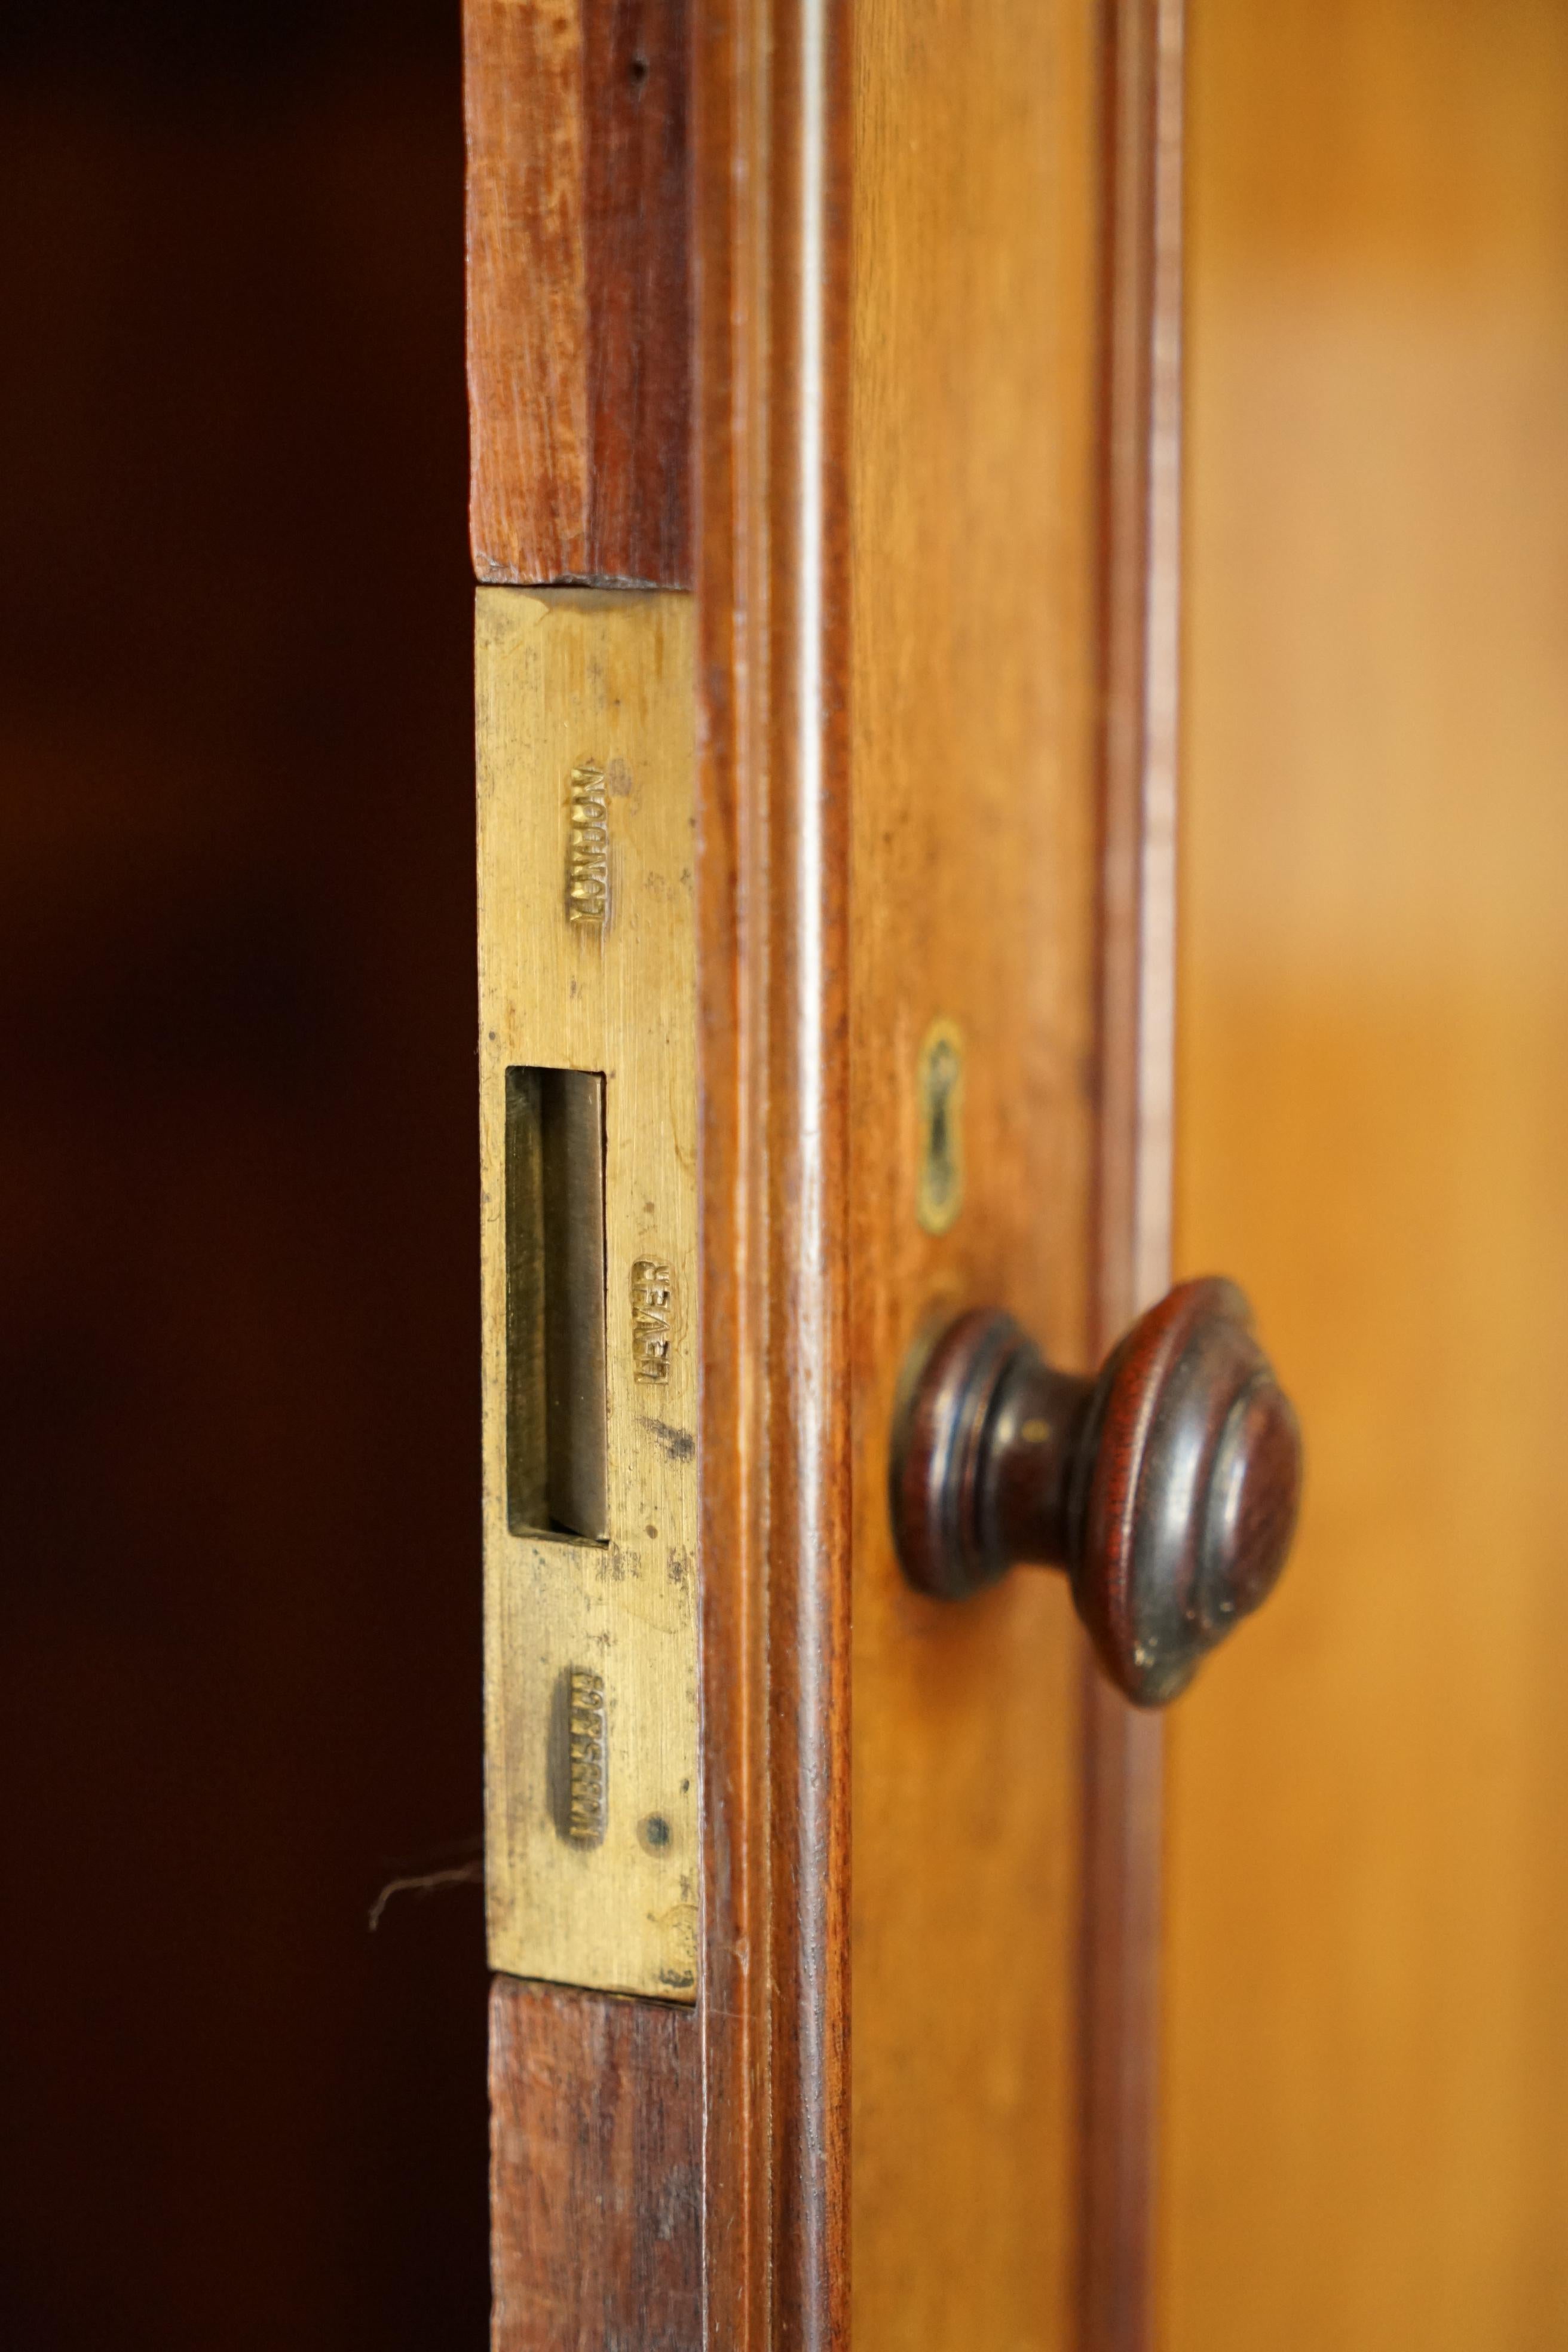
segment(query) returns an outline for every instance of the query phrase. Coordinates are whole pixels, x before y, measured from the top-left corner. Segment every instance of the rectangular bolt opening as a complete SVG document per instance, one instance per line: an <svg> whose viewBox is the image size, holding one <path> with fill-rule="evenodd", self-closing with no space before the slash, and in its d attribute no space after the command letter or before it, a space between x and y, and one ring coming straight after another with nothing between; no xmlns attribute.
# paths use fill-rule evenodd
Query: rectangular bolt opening
<svg viewBox="0 0 1568 2352"><path fill-rule="evenodd" d="M508 1528L512 1534L566 1537L602 1543L607 1540L607 1436L605 1205L604 1075L542 1067L511 1067L506 1073L505 1130L506 1391L506 1490Z"/></svg>

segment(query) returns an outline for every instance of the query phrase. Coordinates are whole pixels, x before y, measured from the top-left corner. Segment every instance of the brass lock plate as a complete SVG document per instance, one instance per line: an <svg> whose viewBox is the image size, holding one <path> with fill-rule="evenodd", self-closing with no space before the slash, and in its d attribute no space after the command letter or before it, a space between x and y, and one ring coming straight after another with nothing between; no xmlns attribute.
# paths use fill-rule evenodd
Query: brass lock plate
<svg viewBox="0 0 1568 2352"><path fill-rule="evenodd" d="M477 600L486 1614L487 1873L489 1961L500 1971L677 2000L695 1999L697 1934L697 1426L693 606L679 593L480 588Z"/></svg>

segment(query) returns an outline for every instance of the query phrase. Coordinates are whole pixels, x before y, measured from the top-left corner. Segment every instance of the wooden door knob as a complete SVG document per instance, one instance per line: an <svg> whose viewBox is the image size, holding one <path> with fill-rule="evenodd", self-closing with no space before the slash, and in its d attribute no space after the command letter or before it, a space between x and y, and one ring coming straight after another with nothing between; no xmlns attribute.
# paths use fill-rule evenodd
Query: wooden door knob
<svg viewBox="0 0 1568 2352"><path fill-rule="evenodd" d="M994 1581L1017 1562L1065 1567L1079 1612L1111 1679L1138 1705L1163 1705L1187 1685L1204 1655L1266 1598L1281 1572L1297 1521L1302 1455L1297 1419L1253 1333L1247 1301L1231 1282L1212 1277L1180 1284L1129 1329L1094 1379L1058 1371L1007 1314L985 1309L965 1312L917 1350L908 1369L895 1423L890 1499L898 1553L910 1582L933 1596L957 1600Z"/></svg>

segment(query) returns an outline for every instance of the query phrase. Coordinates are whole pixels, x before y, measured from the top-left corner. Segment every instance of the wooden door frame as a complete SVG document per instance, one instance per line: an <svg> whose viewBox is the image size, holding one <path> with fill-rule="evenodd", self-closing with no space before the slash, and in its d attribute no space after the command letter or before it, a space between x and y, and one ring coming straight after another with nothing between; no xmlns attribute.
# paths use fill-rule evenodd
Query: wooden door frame
<svg viewBox="0 0 1568 2352"><path fill-rule="evenodd" d="M699 597L698 888L702 1533L702 1977L696 2015L498 1979L492 2008L497 2344L512 2352L545 2338L531 2331L525 2284L579 2326L619 2312L643 2342L714 2352L848 2343L850 1396L847 1366L851 11L828 0L647 0L628 60L608 0L574 0L577 48L528 49L531 11L468 0L470 357L476 567L482 581L652 580ZM1167 1276L1180 371L1181 0L1105 0L1104 519L1100 1249L1101 1339L1110 1339ZM1151 2335L1151 2211L1161 1789L1157 1722L1135 1716L1086 1671L1079 2340L1083 2352L1134 2352ZM608 175L573 229L561 193L582 168L561 124L625 104L626 74L659 93L661 136L611 134ZM634 382L659 386L659 406L619 430ZM564 460L551 405L584 421ZM689 458L671 465L667 437L683 425ZM515 380L531 367L538 385L532 414ZM616 237L617 203L641 227Z"/></svg>
<svg viewBox="0 0 1568 2352"><path fill-rule="evenodd" d="M701 10L694 73L700 662L699 875L703 1383L705 1885L703 2029L706 2342L745 2352L848 2339L849 1409L847 1373L848 238L849 16L815 0Z"/></svg>

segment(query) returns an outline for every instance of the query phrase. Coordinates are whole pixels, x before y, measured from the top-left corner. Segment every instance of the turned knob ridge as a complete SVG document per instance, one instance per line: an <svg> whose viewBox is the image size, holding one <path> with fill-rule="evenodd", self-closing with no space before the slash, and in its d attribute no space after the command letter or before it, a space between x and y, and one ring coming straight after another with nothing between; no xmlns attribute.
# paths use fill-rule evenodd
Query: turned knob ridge
<svg viewBox="0 0 1568 2352"><path fill-rule="evenodd" d="M890 1492L895 1538L905 1573L921 1591L950 1600L978 1591L1020 1562L1066 1568L1077 1609L1111 1679L1138 1705L1163 1705L1186 1685L1205 1654L1273 1590L1289 1549L1300 1495L1301 1451L1296 1417L1255 1337L1246 1299L1232 1282L1211 1277L1180 1284L1129 1329L1095 1378L1057 1370L1007 1314L984 1308L963 1314L919 1349L908 1370L895 1426Z"/></svg>

